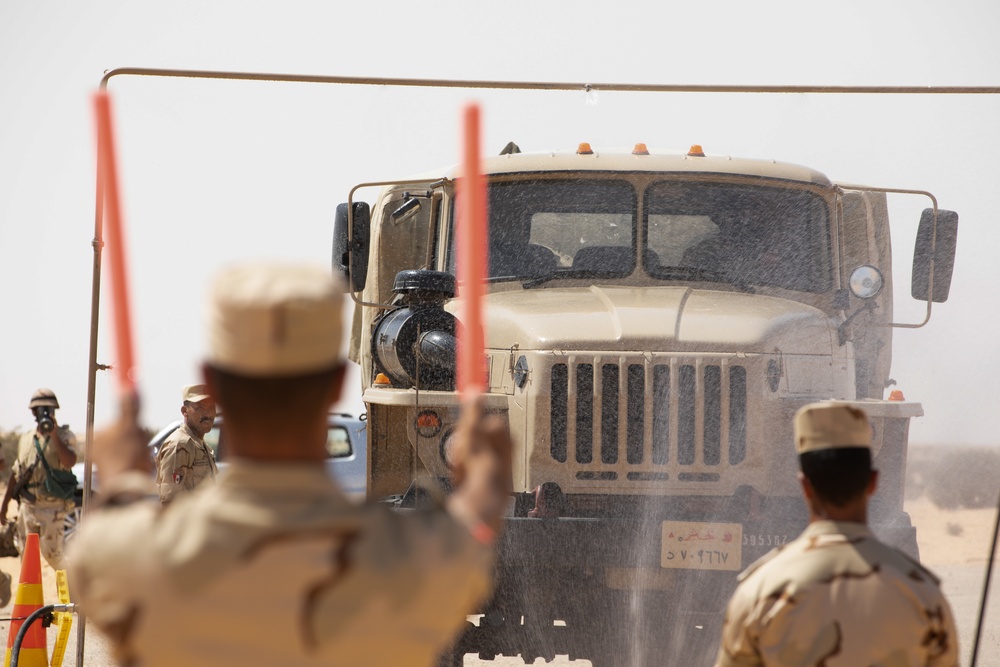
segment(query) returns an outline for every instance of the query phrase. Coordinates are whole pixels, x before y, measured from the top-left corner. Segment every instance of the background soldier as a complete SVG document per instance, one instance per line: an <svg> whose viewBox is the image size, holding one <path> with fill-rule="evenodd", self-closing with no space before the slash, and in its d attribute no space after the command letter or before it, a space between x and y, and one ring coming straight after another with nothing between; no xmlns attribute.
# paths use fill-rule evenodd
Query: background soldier
<svg viewBox="0 0 1000 667"><path fill-rule="evenodd" d="M213 428L216 411L215 403L206 392L204 384L185 386L182 391L182 402L181 413L185 420L163 443L157 455L157 473L156 480L159 490L160 501L165 504L183 494L188 493L206 480L214 480L217 474L215 457L204 441L204 436Z"/></svg>
<svg viewBox="0 0 1000 667"><path fill-rule="evenodd" d="M871 429L865 412L850 405L827 402L804 406L795 416L795 439L801 470L799 477L811 521L800 537L768 554L743 572L728 608L716 667L761 665L790 667L880 665L958 666L958 640L953 615L934 575L900 552L877 541L866 526L868 501L876 488L877 472L871 468Z"/></svg>
<svg viewBox="0 0 1000 667"><path fill-rule="evenodd" d="M325 469L328 410L340 397L344 369L341 354L342 288L325 269L290 265L251 265L228 270L215 283L209 311L209 358L203 368L207 389L226 415L226 438L233 460L217 481L166 506L140 500L152 491L150 479L140 471L150 463L136 428L134 403L123 402L123 421L95 445L94 460L102 475L103 506L88 519L72 548L70 582L88 617L113 640L118 659L129 665L431 665L488 590L492 571L492 541L509 498L511 482L510 439L500 420L482 419L475 405L464 411L452 451L455 490L442 508L397 514L380 505L357 506L346 499Z"/></svg>
<svg viewBox="0 0 1000 667"><path fill-rule="evenodd" d="M59 426L55 418L55 411L59 406L55 393L48 389L38 389L32 396L29 407L36 421L36 429L22 434L18 444L18 452L6 493L0 507L0 523L6 524L9 500L17 494L19 509L17 523L18 549L22 552L26 534L30 532L38 533L41 554L54 569L64 569L63 547L65 518L74 505L76 481L70 470L77 460L75 450L76 438L67 426Z"/></svg>

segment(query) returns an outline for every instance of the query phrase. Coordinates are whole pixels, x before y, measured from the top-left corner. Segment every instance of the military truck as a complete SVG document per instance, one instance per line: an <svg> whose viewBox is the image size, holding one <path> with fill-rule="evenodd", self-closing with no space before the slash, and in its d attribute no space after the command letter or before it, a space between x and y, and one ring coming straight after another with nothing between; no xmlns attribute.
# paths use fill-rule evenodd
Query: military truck
<svg viewBox="0 0 1000 667"><path fill-rule="evenodd" d="M871 417L881 485L870 511L877 534L917 556L915 532L902 505L909 418L923 414L919 403L887 399L894 325L893 294L887 193L924 196L931 202L920 218L913 261L911 295L930 304L948 299L958 220L927 192L836 184L813 169L770 161L706 155L698 145L678 154L654 154L641 144L619 154L601 153L582 143L574 153L526 154L510 143L499 156L483 160L488 183L489 251L484 315L488 385L484 405L507 420L514 443L514 493L499 548L496 592L443 664L458 664L468 650L486 658L521 654L526 663L560 654L591 659L595 665L690 664L715 650L721 613L740 569L797 534L808 520L797 484L791 420L798 407L816 400L839 399L860 404ZM457 220L455 168L415 178L357 185L336 212L333 264L347 279L356 303L350 354L361 366L363 396L368 412L368 497L413 507L428 495L423 480L448 478L450 437L461 408L455 388L455 340L463 288L455 283ZM378 193L373 207L357 199L358 191Z"/></svg>

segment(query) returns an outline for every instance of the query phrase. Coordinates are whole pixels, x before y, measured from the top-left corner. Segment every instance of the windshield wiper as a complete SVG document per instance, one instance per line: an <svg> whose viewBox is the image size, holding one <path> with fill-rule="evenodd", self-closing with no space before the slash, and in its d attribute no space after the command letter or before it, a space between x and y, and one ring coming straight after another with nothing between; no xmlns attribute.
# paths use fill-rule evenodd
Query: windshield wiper
<svg viewBox="0 0 1000 667"><path fill-rule="evenodd" d="M697 280L709 282L730 284L743 291L754 292L754 288L747 282L723 271L718 271L695 267L668 266L658 268L649 272L652 277L667 280Z"/></svg>
<svg viewBox="0 0 1000 667"><path fill-rule="evenodd" d="M628 272L595 271L590 269L566 270L558 270L548 274L527 279L522 284L523 289L529 289L550 281L555 279L572 278L621 278L627 276Z"/></svg>
<svg viewBox="0 0 1000 667"><path fill-rule="evenodd" d="M529 289L537 286L554 279L565 277L572 277L573 272L559 271L554 271L554 272L528 279L522 282L522 287L525 289Z"/></svg>

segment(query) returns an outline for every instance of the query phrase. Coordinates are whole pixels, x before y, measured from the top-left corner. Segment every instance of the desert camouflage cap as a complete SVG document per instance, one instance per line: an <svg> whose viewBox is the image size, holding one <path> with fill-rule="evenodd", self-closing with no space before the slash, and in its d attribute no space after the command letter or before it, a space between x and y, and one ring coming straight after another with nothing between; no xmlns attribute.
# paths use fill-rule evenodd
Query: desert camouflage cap
<svg viewBox="0 0 1000 667"><path fill-rule="evenodd" d="M815 451L838 448L870 448L872 435L871 427L867 414L855 405L833 401L808 404L797 411L794 422L796 450L798 454Z"/></svg>
<svg viewBox="0 0 1000 667"><path fill-rule="evenodd" d="M286 376L316 372L336 366L341 360L343 286L332 276L329 268L291 263L251 263L230 267L218 276L211 288L208 307L209 362L220 369L247 376Z"/></svg>
<svg viewBox="0 0 1000 667"><path fill-rule="evenodd" d="M185 385L182 390L182 400L185 402L190 402L195 403L209 398L209 395L207 394L206 385L202 384Z"/></svg>
<svg viewBox="0 0 1000 667"><path fill-rule="evenodd" d="M56 396L52 390L44 388L40 388L35 391L32 396L29 405L29 409L46 406L54 408L60 408Z"/></svg>

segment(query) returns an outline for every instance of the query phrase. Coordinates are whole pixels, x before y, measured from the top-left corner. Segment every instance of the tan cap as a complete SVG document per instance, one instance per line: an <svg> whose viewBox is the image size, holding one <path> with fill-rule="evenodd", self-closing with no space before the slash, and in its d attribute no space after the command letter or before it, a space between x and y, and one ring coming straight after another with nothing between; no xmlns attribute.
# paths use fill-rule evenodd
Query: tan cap
<svg viewBox="0 0 1000 667"><path fill-rule="evenodd" d="M195 403L209 398L207 392L206 385L203 384L185 385L182 390L182 400L185 402L190 402Z"/></svg>
<svg viewBox="0 0 1000 667"><path fill-rule="evenodd" d="M333 277L329 268L289 263L255 263L235 266L223 271L216 279L211 289L208 307L209 362L220 369L246 376L285 376L316 372L336 366L341 359L343 286Z"/></svg>
<svg viewBox="0 0 1000 667"><path fill-rule="evenodd" d="M58 409L59 405L56 396L52 390L44 388L40 388L35 391L32 396L29 403L29 409L46 406Z"/></svg>
<svg viewBox="0 0 1000 667"><path fill-rule="evenodd" d="M836 448L870 448L872 433L867 414L861 409L853 405L831 401L826 401L803 406L795 415L794 423L796 450L798 454Z"/></svg>

